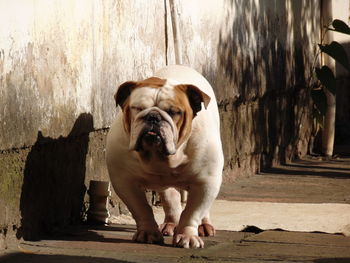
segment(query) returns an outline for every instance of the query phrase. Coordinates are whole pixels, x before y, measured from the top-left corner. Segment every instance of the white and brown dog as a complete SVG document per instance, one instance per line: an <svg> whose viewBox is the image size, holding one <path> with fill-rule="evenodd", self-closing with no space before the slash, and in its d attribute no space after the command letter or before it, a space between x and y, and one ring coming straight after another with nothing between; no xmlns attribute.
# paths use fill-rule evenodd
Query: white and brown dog
<svg viewBox="0 0 350 263"><path fill-rule="evenodd" d="M209 210L219 191L222 179L223 157L220 135L220 126L218 110L214 92L206 79L193 69L183 66L174 65L163 68L152 77L141 81L128 81L120 86L115 96L116 104L122 108L112 126L107 137L107 148L106 158L111 181L116 192L130 210L137 224L137 231L133 238L136 242L153 243L163 243L163 235L174 235L173 244L178 247L193 248L203 247L204 243L199 236L212 236L215 231L209 220ZM145 197L145 189L150 189L158 191L160 195L165 214L165 221L159 228L156 222L152 210ZM188 190L188 199L184 211L181 205L180 189ZM201 109L203 102L205 109Z"/></svg>

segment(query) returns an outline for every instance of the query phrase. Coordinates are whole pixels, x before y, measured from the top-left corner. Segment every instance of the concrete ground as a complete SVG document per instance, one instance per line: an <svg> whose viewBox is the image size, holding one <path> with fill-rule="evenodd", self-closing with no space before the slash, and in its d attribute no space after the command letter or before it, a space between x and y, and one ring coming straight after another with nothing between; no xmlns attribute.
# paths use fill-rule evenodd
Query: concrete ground
<svg viewBox="0 0 350 263"><path fill-rule="evenodd" d="M247 229L243 232L225 231L218 231L215 237L205 238L205 248L196 250L175 248L171 246L171 238L166 238L165 246L132 243L131 239L136 227L129 225L110 225L101 227L83 226L73 227L61 235L35 242L24 241L7 245L8 249L0 253L0 262L51 263L70 262L84 263L100 262L104 263L133 262L257 262L301 262L330 263L335 262L350 263L350 237L335 234L277 231L264 231L255 228ZM350 159L340 158L340 159L324 162L317 159L305 159L286 166L275 167L267 173L250 178L241 179L229 186L224 186L220 196L226 200L239 201L285 202L296 203L336 203L349 204L350 182Z"/></svg>
<svg viewBox="0 0 350 263"><path fill-rule="evenodd" d="M329 160L322 160L321 158L309 157L305 157L305 159L296 161L289 164L277 166L255 176L248 178L242 178L231 184L224 184L221 189L218 199L237 201L285 202L290 203L345 203L350 204L350 157L346 157Z"/></svg>
<svg viewBox="0 0 350 263"><path fill-rule="evenodd" d="M339 235L335 235L316 233L306 233L275 231L269 231L258 233L219 231L215 237L205 238L206 248L196 250L175 248L171 246L171 238L166 238L166 245L162 246L157 245L139 244L130 241L135 229L133 226L123 226L113 225L113 226L93 228L82 227L66 235L49 240L45 240L38 242L23 242L18 246L7 250L0 258L0 262L15 263L20 262L27 263L87 263L100 262L104 263L135 262L143 263L148 262L240 262L312 262L317 263L350 262L350 238Z"/></svg>

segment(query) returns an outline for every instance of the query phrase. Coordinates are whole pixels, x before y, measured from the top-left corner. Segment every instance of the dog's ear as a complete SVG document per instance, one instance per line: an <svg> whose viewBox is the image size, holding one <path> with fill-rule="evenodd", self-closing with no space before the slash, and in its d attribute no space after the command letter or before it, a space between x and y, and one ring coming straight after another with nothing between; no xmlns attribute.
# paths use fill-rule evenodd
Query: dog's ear
<svg viewBox="0 0 350 263"><path fill-rule="evenodd" d="M202 108L201 103L203 102L205 109L207 109L209 103L211 98L197 87L193 85L186 85L186 93L190 103L191 107L193 111L193 116L196 116L197 112L199 112Z"/></svg>
<svg viewBox="0 0 350 263"><path fill-rule="evenodd" d="M128 81L120 85L114 97L117 107L119 105L122 109L127 99L130 95L133 89L137 86L137 82L132 81Z"/></svg>

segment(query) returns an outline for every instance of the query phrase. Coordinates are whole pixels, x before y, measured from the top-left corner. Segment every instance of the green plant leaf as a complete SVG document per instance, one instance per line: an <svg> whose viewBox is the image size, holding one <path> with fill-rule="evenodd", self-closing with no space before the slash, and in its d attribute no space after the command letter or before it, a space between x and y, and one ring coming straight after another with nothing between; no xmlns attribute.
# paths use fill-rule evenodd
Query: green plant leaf
<svg viewBox="0 0 350 263"><path fill-rule="evenodd" d="M327 107L327 99L325 94L323 90L321 89L312 89L311 92L311 96L315 106L316 106L316 108L322 116L325 116Z"/></svg>
<svg viewBox="0 0 350 263"><path fill-rule="evenodd" d="M337 42L335 41L334 41L330 43L332 44L327 44L325 45L319 44L321 51L329 55L330 56L343 66L349 71L350 71L350 68L348 59L347 54L343 46Z"/></svg>
<svg viewBox="0 0 350 263"><path fill-rule="evenodd" d="M317 67L315 69L316 75L318 79L325 88L327 88L334 96L336 93L336 80L334 75L331 69L327 66L323 66L321 69Z"/></svg>
<svg viewBox="0 0 350 263"><path fill-rule="evenodd" d="M335 19L332 23L332 25L334 29L329 28L330 30L350 35L350 28L344 21L337 19Z"/></svg>

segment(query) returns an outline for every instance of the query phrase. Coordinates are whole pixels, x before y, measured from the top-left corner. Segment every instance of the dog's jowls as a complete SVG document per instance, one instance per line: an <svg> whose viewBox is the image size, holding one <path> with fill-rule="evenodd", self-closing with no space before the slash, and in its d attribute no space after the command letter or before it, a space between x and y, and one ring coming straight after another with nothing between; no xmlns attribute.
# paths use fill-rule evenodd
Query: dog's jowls
<svg viewBox="0 0 350 263"><path fill-rule="evenodd" d="M222 176L223 160L220 132L219 116L215 96L211 87L204 77L194 70L187 67L174 65L164 68L156 73L153 77L140 81L127 81L119 87L115 96L116 104L121 107L107 137L107 164L111 181L116 192L129 209L137 224L137 231L133 238L136 242L153 243L163 244L163 235L172 235L174 246L189 248L198 248L204 246L203 240L198 236L212 236L215 231L209 220L209 210L219 191ZM146 199L145 194L146 188L158 191L160 195L165 214L164 223L158 226L154 218L153 212ZM186 207L182 209L179 189L188 191L188 197Z"/></svg>

